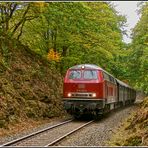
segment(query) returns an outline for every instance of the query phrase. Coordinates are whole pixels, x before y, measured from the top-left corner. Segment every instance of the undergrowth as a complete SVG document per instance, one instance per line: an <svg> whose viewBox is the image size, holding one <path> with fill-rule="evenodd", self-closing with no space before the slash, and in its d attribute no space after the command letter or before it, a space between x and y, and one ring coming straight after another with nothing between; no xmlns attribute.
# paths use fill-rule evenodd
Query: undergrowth
<svg viewBox="0 0 148 148"><path fill-rule="evenodd" d="M114 146L147 146L148 144L148 98L147 96L141 104L140 103L140 108L127 119L120 127L117 131L117 132L109 142L109 145Z"/></svg>

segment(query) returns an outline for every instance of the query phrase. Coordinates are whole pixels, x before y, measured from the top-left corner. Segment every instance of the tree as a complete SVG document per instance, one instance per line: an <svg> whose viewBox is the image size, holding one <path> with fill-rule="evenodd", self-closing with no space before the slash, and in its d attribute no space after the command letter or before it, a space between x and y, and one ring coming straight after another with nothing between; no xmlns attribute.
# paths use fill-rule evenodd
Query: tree
<svg viewBox="0 0 148 148"><path fill-rule="evenodd" d="M147 84L148 80L148 3L146 2L140 5L141 7L139 12L141 16L140 20L139 21L133 30L132 35L132 39L133 39L131 47L132 48L131 52L129 56L129 68L131 73L130 74L131 81L135 86L137 89L141 89L146 93L148 93L148 88Z"/></svg>
<svg viewBox="0 0 148 148"><path fill-rule="evenodd" d="M124 45L122 41L122 27L126 21L124 17L118 14L110 3L106 2L62 2L58 3L52 2L42 2L28 3L22 2L24 3L12 3L17 6L12 16L13 16L9 21L9 27L8 32L14 37L20 40L24 44L28 46L35 51L44 57L47 57L47 54L50 53L50 49L54 49L54 52L61 55L61 60L55 65L60 68L60 72L64 73L67 68L73 65L83 63L91 63L99 65L115 75L118 71L117 72L118 68L114 68L118 62L117 60L122 51Z"/></svg>
<svg viewBox="0 0 148 148"><path fill-rule="evenodd" d="M2 36L10 36L11 38L14 37L18 39L19 39L22 34L22 31L24 26L27 20L28 21L29 21L37 17L36 13L35 13L35 9L32 7L34 7L33 3L29 3L17 2L18 3L10 2L3 2L1 3L0 4L0 24L1 32ZM33 11L34 13L32 13Z"/></svg>

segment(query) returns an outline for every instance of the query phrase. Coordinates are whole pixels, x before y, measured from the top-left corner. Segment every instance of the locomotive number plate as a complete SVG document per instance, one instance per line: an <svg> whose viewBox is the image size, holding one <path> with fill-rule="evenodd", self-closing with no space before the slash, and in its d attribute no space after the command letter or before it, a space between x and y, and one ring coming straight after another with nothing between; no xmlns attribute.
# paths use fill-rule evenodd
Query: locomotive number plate
<svg viewBox="0 0 148 148"><path fill-rule="evenodd" d="M78 84L78 88L81 89L85 88L85 84Z"/></svg>

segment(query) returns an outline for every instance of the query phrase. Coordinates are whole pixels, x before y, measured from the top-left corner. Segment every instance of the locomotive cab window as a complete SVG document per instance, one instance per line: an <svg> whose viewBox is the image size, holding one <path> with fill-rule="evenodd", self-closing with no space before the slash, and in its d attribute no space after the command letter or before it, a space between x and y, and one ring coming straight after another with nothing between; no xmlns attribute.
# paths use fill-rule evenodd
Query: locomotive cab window
<svg viewBox="0 0 148 148"><path fill-rule="evenodd" d="M80 79L81 77L81 71L79 70L71 70L69 73L69 79Z"/></svg>
<svg viewBox="0 0 148 148"><path fill-rule="evenodd" d="M110 81L109 79L109 75L104 72L103 71L103 76L105 80Z"/></svg>
<svg viewBox="0 0 148 148"><path fill-rule="evenodd" d="M110 75L104 72L103 71L103 75L104 79L108 81L116 84L116 82L114 78Z"/></svg>
<svg viewBox="0 0 148 148"><path fill-rule="evenodd" d="M85 70L83 74L84 79L91 79L89 80L93 79L97 79L98 78L97 75L97 71L95 70Z"/></svg>

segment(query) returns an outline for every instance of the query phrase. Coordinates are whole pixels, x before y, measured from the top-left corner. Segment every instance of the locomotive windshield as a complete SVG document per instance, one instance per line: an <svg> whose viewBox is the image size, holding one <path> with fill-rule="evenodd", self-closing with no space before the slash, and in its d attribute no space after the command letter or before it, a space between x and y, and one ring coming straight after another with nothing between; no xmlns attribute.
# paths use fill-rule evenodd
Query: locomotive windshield
<svg viewBox="0 0 148 148"><path fill-rule="evenodd" d="M77 79L82 79L93 80L98 78L97 75L97 71L95 70L83 70L85 71L77 70L70 70L69 75L69 79L74 79L72 80Z"/></svg>
<svg viewBox="0 0 148 148"><path fill-rule="evenodd" d="M97 79L97 72L94 70L85 70L83 75L84 79Z"/></svg>
<svg viewBox="0 0 148 148"><path fill-rule="evenodd" d="M80 79L81 77L81 71L79 70L71 70L69 74L69 79Z"/></svg>

